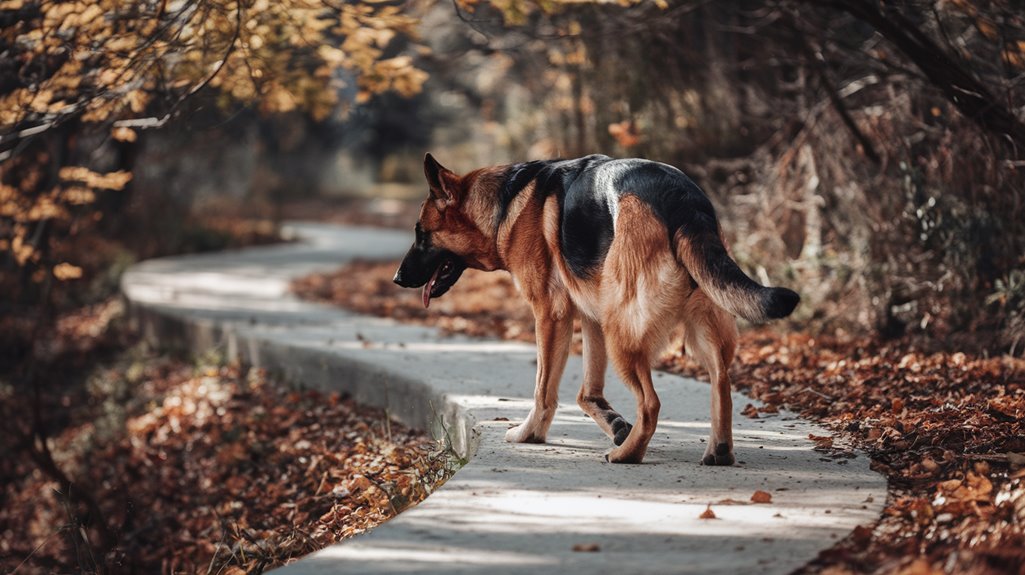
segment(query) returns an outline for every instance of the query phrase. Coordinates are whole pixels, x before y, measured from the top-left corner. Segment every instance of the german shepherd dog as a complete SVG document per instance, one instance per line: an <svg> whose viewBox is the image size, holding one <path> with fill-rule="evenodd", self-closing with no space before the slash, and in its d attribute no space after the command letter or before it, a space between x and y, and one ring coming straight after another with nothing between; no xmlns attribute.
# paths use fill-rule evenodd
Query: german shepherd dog
<svg viewBox="0 0 1025 575"><path fill-rule="evenodd" d="M747 276L728 254L712 204L696 184L675 167L643 159L613 159L599 154L571 160L537 161L479 169L460 177L426 154L424 169L430 192L415 227L415 240L395 275L394 282L406 288L422 288L423 305L447 292L466 268L509 271L534 311L538 354L534 404L525 421L506 432L508 442L544 443L556 410L559 383L567 361L575 316L581 319L584 345L584 378L576 402L615 443L605 458L614 463L640 463L656 427L660 403L652 384L651 365L677 325L684 323L684 346L712 376L711 437L701 463L708 465L734 464L729 368L735 353L737 330L734 315L755 322L789 316L801 299L790 289L764 287ZM607 357L636 397L636 422L632 426L606 401L603 391Z"/></svg>

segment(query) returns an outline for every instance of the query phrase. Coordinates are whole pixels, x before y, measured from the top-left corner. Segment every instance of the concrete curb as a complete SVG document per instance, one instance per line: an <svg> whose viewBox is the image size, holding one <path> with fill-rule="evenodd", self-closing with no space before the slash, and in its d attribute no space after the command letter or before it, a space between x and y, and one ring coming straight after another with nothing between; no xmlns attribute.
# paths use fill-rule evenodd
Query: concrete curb
<svg viewBox="0 0 1025 575"><path fill-rule="evenodd" d="M360 316L294 299L286 290L290 279L359 258L379 259L400 257L412 238L395 231L295 223L286 227L302 242L216 254L153 260L136 265L125 274L121 286L145 338L155 344L202 352L216 348L228 357L267 369L307 386L348 392L361 402L385 408L400 421L448 438L456 452L471 460L440 491L373 532L322 550L278 571L284 573L419 573L488 572L649 573L786 573L808 562L858 525L876 520L886 499L886 480L868 469L868 458L833 459L813 450L808 434L824 435L829 432L786 413L753 421L735 413L738 466L723 469L698 466L708 431L709 385L661 373L656 379L663 406L661 421L644 466L603 464L601 455L612 445L573 402L581 371L580 358L571 358L560 392L560 408L547 445L511 445L503 442L504 431L528 412L535 366L533 345L441 336L436 330ZM609 375L608 399L628 414L632 401L624 386ZM716 503L726 499L745 503L756 488L773 493L771 505ZM707 504L712 504L718 520L697 519ZM735 393L736 409L755 401ZM574 548L598 548L599 552L577 552Z"/></svg>

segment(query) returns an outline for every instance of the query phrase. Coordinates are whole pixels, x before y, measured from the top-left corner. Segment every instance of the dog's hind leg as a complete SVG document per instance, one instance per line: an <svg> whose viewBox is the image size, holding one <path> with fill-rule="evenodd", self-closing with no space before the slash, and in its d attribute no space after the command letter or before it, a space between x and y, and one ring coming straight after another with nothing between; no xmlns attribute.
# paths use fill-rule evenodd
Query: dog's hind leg
<svg viewBox="0 0 1025 575"><path fill-rule="evenodd" d="M505 437L506 441L514 443L544 443L557 408L559 383L566 365L572 339L574 313L564 303L556 312L549 306L534 306L538 355L538 367L534 395L534 405L524 422L508 430Z"/></svg>
<svg viewBox="0 0 1025 575"><path fill-rule="evenodd" d="M731 382L728 371L735 352L737 332L735 321L728 313L711 303L704 294L699 292L688 302L685 332L685 344L688 351L709 373L712 384L711 407L711 435L701 463L705 465L731 465L736 461L733 450Z"/></svg>
<svg viewBox="0 0 1025 575"><path fill-rule="evenodd" d="M649 206L635 196L627 195L620 199L615 237L604 262L601 283L601 320L608 355L620 376L636 398L637 415L633 427L622 444L610 451L606 457L611 462L640 463L657 426L660 404L651 379L651 359L662 347L681 316L682 309L680 305L689 289L685 274L670 251L665 228Z"/></svg>
<svg viewBox="0 0 1025 575"><path fill-rule="evenodd" d="M615 445L622 445L633 427L620 414L613 409L604 396L604 389L607 360L604 337L601 326L593 319L583 316L581 320L583 336L584 373L582 385L577 397L577 402L581 409L593 419L598 425L613 441Z"/></svg>

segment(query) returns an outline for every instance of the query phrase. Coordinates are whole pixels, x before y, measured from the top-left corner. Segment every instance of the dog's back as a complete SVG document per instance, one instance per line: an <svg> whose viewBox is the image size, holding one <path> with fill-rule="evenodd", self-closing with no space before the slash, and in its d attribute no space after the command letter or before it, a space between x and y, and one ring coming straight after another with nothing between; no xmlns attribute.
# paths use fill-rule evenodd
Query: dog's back
<svg viewBox="0 0 1025 575"><path fill-rule="evenodd" d="M735 315L755 322L788 316L799 302L799 295L785 288L766 288L748 277L728 254L713 206L701 189L681 171L669 165L643 159L613 159L600 154L577 159L527 163L513 166L502 192L505 203L530 180L535 181L535 193L540 200L554 195L558 200L560 221L558 245L569 272L578 279L587 280L598 274L603 267L619 228L617 224L624 198L633 197L649 209L656 222L634 222L617 233L626 234L622 241L636 247L637 241L629 236L645 232L638 227L655 225L664 230L667 247L687 273L715 304ZM656 235L647 240L659 243Z"/></svg>

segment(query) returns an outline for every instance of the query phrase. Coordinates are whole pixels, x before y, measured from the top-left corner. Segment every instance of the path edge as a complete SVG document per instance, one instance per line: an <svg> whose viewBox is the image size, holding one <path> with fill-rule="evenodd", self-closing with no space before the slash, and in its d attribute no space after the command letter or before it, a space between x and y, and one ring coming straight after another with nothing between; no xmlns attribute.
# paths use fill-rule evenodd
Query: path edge
<svg viewBox="0 0 1025 575"><path fill-rule="evenodd" d="M424 431L441 443L459 465L467 463L477 451L481 434L477 419L459 402L432 389L428 382L396 374L378 364L336 354L328 350L289 344L266 337L231 320L220 321L193 317L157 305L135 302L123 294L130 323L145 344L155 349L197 356L214 352L221 361L237 362L243 367L261 369L287 384L299 387L346 394L359 404L385 410L386 415L413 429Z"/></svg>

